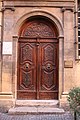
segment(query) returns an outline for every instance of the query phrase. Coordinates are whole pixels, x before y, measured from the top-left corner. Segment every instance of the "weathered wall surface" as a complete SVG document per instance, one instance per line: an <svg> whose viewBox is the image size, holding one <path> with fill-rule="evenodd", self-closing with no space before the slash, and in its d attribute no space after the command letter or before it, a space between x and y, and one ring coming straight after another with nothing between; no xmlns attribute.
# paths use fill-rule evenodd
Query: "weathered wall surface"
<svg viewBox="0 0 80 120"><path fill-rule="evenodd" d="M5 12L0 12L0 18L2 15L2 13L4 13L3 18L4 23L3 26L3 42L11 42L13 46L13 50L12 54L3 54L3 58L2 73L2 80L1 84L0 89L2 88L0 98L6 98L2 96L7 96L8 99L12 98L12 95L15 99L16 89L17 91L15 77L17 77L17 70L16 68L16 73L14 66L17 68L17 46L16 42L12 42L14 41L13 36L18 36L18 32L22 23L18 23L23 19L24 16L28 16L28 14L34 11L45 11L50 14L54 16L61 24L63 28L64 33L63 34L64 38L62 40L62 46L60 43L60 49L62 49L62 53L58 55L60 56L59 61L62 57L62 62L60 66L59 64L59 74L60 72L62 75L61 80L59 80L59 97L61 100L61 94L65 95L70 89L76 86L80 86L79 78L80 70L80 62L75 60L75 44L75 30L74 25L75 27L74 7L75 5L74 0L48 0L47 2L47 0L35 2L35 0L33 1L15 1L7 1L5 0L3 8L4 7L3 11ZM1 32L1 26L0 28L0 34ZM0 20L0 25L1 23L1 18ZM31 14L34 15L34 13ZM61 68L62 66L62 69L60 69ZM0 39L1 41L1 37ZM16 39L15 41L17 41ZM13 55L14 54L16 55ZM59 75L60 77L60 74Z"/></svg>

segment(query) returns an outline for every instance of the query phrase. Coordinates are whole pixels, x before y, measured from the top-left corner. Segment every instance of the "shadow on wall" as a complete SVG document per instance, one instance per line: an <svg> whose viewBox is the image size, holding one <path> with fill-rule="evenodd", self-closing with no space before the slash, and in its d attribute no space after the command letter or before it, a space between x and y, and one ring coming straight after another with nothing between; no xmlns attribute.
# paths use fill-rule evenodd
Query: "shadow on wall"
<svg viewBox="0 0 80 120"><path fill-rule="evenodd" d="M1 100L0 101L0 112L3 113L8 113L8 110L13 106L13 102L8 100L9 101Z"/></svg>

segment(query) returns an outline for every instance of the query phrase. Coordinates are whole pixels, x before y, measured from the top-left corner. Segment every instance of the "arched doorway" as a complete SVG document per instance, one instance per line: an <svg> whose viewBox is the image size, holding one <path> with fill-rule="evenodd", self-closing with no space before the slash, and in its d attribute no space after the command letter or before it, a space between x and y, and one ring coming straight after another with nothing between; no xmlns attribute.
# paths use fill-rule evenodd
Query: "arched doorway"
<svg viewBox="0 0 80 120"><path fill-rule="evenodd" d="M25 22L22 26L19 33L18 50L18 73L17 92L17 98L20 99L44 99L42 100L46 99L50 100L51 99L58 99L58 64L59 60L58 50L59 46L57 36L58 38L58 34L56 26L49 20L45 18L38 16L36 17L34 17L27 20Z"/></svg>

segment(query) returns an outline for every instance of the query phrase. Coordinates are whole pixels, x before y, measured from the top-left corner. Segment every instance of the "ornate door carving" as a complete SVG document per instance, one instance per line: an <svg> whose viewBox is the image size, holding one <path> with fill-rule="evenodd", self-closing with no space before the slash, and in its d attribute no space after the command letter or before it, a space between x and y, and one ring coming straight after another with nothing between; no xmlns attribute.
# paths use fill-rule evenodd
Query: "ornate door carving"
<svg viewBox="0 0 80 120"><path fill-rule="evenodd" d="M19 62L18 71L19 69L18 76L19 76L18 81L18 98L25 99L26 99L26 95L27 97L27 99L36 99L36 54L35 54L36 52L35 43L31 43L19 42L19 54L20 52L19 57Z"/></svg>
<svg viewBox="0 0 80 120"><path fill-rule="evenodd" d="M40 63L40 70L39 74L40 72L39 81L39 98L42 99L57 99L58 97L58 60L57 62L58 56L58 44L56 39L56 42L48 43L49 42L54 40L47 40L46 45L45 43L41 43L40 54L41 52Z"/></svg>
<svg viewBox="0 0 80 120"><path fill-rule="evenodd" d="M22 28L24 28L21 32L21 37L19 38L18 49L18 62L18 86L17 95L18 99L58 99L58 41L56 37L55 36L56 34L54 29L52 30L52 26L48 25L48 23L46 23L41 19L42 20L39 19L35 20L31 21L33 22L29 22ZM54 25L53 27L54 28Z"/></svg>

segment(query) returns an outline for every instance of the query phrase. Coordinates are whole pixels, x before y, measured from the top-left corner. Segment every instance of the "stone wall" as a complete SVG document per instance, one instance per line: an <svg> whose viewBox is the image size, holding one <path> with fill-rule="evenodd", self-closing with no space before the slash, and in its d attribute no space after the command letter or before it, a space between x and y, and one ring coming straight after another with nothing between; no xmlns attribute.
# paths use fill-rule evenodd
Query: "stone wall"
<svg viewBox="0 0 80 120"><path fill-rule="evenodd" d="M2 19L2 13L3 15L3 43L10 42L11 45L12 43L13 48L10 48L13 50L12 53L8 54L3 54L2 61L3 59L2 70L2 75L0 70L0 73L2 77L2 81L0 76L0 88L1 92L0 95L0 99L7 99L14 100L16 97L17 85L17 49L18 33L20 28L24 21L24 19L22 18L28 19L26 18L30 16L30 13L33 17L35 14L40 15L42 10L44 17L46 12L47 13L49 14L48 16L52 15L61 24L63 31L63 32L62 36L59 36L59 59L59 99L64 99L63 95L64 96L68 93L71 88L78 86L80 86L79 73L80 75L80 62L78 61L76 61L75 52L76 52L75 45L75 35L76 37L75 30L75 17L74 13L75 9L74 10L75 4L74 0L53 0L47 1L47 0L35 2L35 0L33 1L29 0L31 1L10 1L4 0L3 12L0 12L0 16ZM1 32L1 25L0 27L0 34ZM1 61L0 63L0 69L1 67ZM1 23L1 18L0 20L0 25ZM14 39L13 37L14 35ZM1 41L1 37L0 40ZM0 44L1 47L1 43Z"/></svg>

